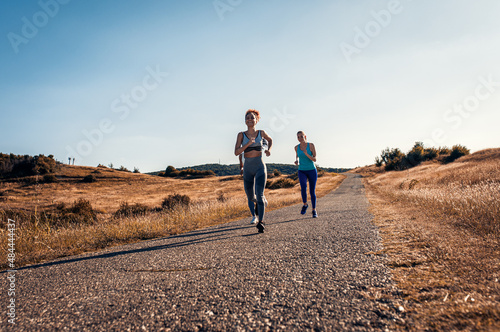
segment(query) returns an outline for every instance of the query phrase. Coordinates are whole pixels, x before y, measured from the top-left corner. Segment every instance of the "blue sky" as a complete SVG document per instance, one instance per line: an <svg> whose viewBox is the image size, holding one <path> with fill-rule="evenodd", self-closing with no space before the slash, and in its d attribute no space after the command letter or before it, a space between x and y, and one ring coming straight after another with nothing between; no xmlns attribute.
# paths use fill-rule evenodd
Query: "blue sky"
<svg viewBox="0 0 500 332"><path fill-rule="evenodd" d="M500 41L498 37L500 2L494 0L474 1L391 0L387 1L317 0L306 1L282 0L100 1L57 0L21 1L8 0L0 2L0 97L1 103L0 152L20 154L52 154L61 162L72 156L79 165L113 164L145 172L164 169L168 165L179 167L208 163L237 163L233 153L237 131L245 130L244 113L249 108L258 109L263 117L258 127L267 131L275 139L272 154L265 162L293 163L297 130L304 130L318 151L318 165L328 167L353 167L371 164L385 147L398 147L407 152L417 140L429 146L450 146L461 143L473 151L500 146Z"/></svg>

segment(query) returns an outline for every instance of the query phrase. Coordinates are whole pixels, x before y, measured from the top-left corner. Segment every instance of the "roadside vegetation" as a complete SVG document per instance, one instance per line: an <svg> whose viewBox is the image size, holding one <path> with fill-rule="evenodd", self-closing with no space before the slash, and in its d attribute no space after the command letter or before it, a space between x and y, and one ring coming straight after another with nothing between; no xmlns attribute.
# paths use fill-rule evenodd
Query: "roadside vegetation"
<svg viewBox="0 0 500 332"><path fill-rule="evenodd" d="M165 177L122 171L105 166L93 167L58 165L56 171L52 173L53 181L45 181L42 174L0 181L0 248L7 253L7 224L9 218L16 221L15 239L16 267L37 263L52 259L101 249L111 246L172 235L248 217L249 214L241 176ZM291 177L277 172L270 172L270 180L266 195L269 202L268 210L272 210L300 202L300 191L298 182ZM339 186L345 176L332 173L324 173L318 182L317 190L320 197ZM7 258L5 254L0 260L0 268L7 269Z"/></svg>
<svg viewBox="0 0 500 332"><path fill-rule="evenodd" d="M405 306L407 317L404 324L398 328L413 330L446 330L487 331L500 330L500 149L487 149L469 155L466 148L458 146L437 159L423 160L416 166L399 171L389 171L381 165L374 165L355 170L363 175L375 222L379 226L385 249L378 254L387 254L394 278L406 302Z"/></svg>

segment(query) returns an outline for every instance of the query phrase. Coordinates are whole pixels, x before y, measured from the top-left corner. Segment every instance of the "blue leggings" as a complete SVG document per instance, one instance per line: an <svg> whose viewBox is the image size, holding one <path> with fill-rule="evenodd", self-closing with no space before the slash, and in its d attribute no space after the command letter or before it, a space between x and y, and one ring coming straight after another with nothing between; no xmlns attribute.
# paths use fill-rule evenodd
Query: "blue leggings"
<svg viewBox="0 0 500 332"><path fill-rule="evenodd" d="M262 159L262 155L258 157L250 158L245 158L243 176L245 193L246 193L248 201L248 206L253 217L255 214L255 197L258 205L258 215L259 221L263 221L265 209L264 200L264 190L267 178L267 169L265 164Z"/></svg>
<svg viewBox="0 0 500 332"><path fill-rule="evenodd" d="M312 170L303 171L298 169L298 175L301 188L301 192L303 203L306 204L307 202L307 180L309 180L310 192L312 207L314 210L316 207L316 201L317 199L315 191L318 176L316 168Z"/></svg>

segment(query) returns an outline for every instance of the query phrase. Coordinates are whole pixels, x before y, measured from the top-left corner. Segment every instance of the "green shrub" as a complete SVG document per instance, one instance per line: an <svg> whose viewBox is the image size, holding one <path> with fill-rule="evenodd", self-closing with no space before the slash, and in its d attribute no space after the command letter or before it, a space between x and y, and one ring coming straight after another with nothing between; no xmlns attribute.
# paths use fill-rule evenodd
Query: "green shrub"
<svg viewBox="0 0 500 332"><path fill-rule="evenodd" d="M33 157L28 155L20 156L22 155L6 154L0 153L0 178L10 178L23 177L37 175L43 175L52 173L55 171L57 164L52 155L47 157L41 154Z"/></svg>
<svg viewBox="0 0 500 332"><path fill-rule="evenodd" d="M450 156L446 157L445 162L448 163L452 162L461 157L469 154L470 152L471 151L464 146L460 145L454 145L451 150Z"/></svg>
<svg viewBox="0 0 500 332"><path fill-rule="evenodd" d="M164 176L169 177L173 176L177 176L178 172L176 168L173 166L169 165L166 169L164 173Z"/></svg>
<svg viewBox="0 0 500 332"><path fill-rule="evenodd" d="M448 147L439 147L438 150L438 154L441 155L448 155L452 152L451 151Z"/></svg>
<svg viewBox="0 0 500 332"><path fill-rule="evenodd" d="M416 142L413 148L406 154L405 161L408 165L409 167L413 167L418 165L423 161L425 160L423 143L421 142Z"/></svg>
<svg viewBox="0 0 500 332"><path fill-rule="evenodd" d="M381 158L385 165L385 170L387 171L404 169L404 162L405 154L401 152L401 150L397 148L393 148L393 149L386 148L382 153Z"/></svg>
<svg viewBox="0 0 500 332"><path fill-rule="evenodd" d="M190 197L186 195L174 194L175 195L170 195L162 201L162 209L169 210L173 209L178 206L183 207L187 207L190 205L191 201Z"/></svg>
<svg viewBox="0 0 500 332"><path fill-rule="evenodd" d="M427 148L425 149L424 150L424 159L427 160L433 160L437 158L439 154L439 150L435 148Z"/></svg>

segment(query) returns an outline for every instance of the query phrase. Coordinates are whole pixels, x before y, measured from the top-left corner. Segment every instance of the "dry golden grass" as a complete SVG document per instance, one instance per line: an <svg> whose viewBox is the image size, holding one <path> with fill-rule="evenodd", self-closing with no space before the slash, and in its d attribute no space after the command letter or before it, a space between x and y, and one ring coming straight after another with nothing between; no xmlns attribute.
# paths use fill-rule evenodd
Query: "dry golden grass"
<svg viewBox="0 0 500 332"><path fill-rule="evenodd" d="M500 181L500 149L490 149L478 152L446 165L431 162L402 172L381 172L372 166L357 171L365 176L364 180L374 216L384 242L384 252L388 255L394 278L406 302L406 324L397 327L408 330L459 331L500 331L500 235L499 231Z"/></svg>
<svg viewBox="0 0 500 332"><path fill-rule="evenodd" d="M0 182L0 210L21 209L28 214L40 214L45 209L53 208L60 203L70 204L75 201L82 198L90 201L94 209L98 210L98 222L88 225L70 225L56 228L45 223L33 223L17 221L15 248L17 267L60 257L101 249L106 247L176 234L227 222L249 216L242 180L240 176L218 177L186 180L123 172L105 168L81 167L63 165L56 175L61 179L58 183L43 184L37 183L27 185L15 182ZM192 204L187 208L178 207L171 211L153 212L133 217L113 218L114 212L119 209L121 203L142 204L152 208L160 206L164 198L175 193L190 196ZM294 188L266 190L265 194L269 202L268 211L300 202L300 191L298 183ZM317 193L320 197L337 188L346 176L336 174L327 174L318 180ZM0 228L0 247L7 252L7 229ZM93 183L82 183L80 179L92 173L98 180ZM7 268L7 256L0 258L0 267Z"/></svg>

